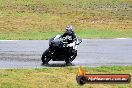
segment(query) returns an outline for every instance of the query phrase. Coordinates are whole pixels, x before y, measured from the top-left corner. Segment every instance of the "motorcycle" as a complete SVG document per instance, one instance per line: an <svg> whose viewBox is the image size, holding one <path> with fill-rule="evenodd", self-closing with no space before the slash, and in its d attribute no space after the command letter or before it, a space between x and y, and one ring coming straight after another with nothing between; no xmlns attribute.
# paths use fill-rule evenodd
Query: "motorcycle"
<svg viewBox="0 0 132 88"><path fill-rule="evenodd" d="M77 54L77 49L79 46L79 45L82 41L82 39L78 39L74 42L69 44L68 43L67 39L63 38L62 39L62 35L58 35L50 39L49 40L49 48L45 50L43 54L42 55L41 59L44 65L45 64L49 64L47 63L51 60L56 61L64 61L67 63L65 64L70 63L76 58Z"/></svg>

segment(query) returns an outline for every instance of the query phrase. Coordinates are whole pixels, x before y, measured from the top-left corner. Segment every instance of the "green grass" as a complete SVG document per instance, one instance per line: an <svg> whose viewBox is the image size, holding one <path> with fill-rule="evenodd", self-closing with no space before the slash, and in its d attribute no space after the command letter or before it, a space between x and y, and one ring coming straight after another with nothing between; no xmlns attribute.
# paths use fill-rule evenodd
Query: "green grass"
<svg viewBox="0 0 132 88"><path fill-rule="evenodd" d="M124 31L126 30L119 30L103 29L87 29L89 30L85 29L80 29L82 30L77 30L76 33L79 38L120 38L118 37L124 38L128 38L132 37L132 30ZM29 32L15 33L4 32L0 34L1 38L1 39L10 40L35 40L33 39L39 40L48 39L58 34L63 34L63 32L55 31L45 31L47 32L41 31L43 32L39 31L41 32L37 31L27 31Z"/></svg>
<svg viewBox="0 0 132 88"><path fill-rule="evenodd" d="M44 68L26 69L1 69L0 72L0 88L55 88L53 87L62 88L130 88L132 87L132 83L126 84L86 84L83 86L78 85L76 82L76 77L78 70L78 68L66 67L62 68ZM95 67L97 68L89 67L84 67L85 71L86 69L87 74L128 74L132 75L132 67L130 66L114 66L110 67L104 66L100 66L102 67Z"/></svg>
<svg viewBox="0 0 132 88"><path fill-rule="evenodd" d="M119 37L123 38L127 38L132 37L131 33L132 31L132 30L126 30L128 31L122 30L118 30L114 29L116 30L108 29L92 29L86 30L88 29L84 29L77 31L77 35L78 33L79 37L83 38L81 37L86 38L119 38Z"/></svg>
<svg viewBox="0 0 132 88"><path fill-rule="evenodd" d="M131 12L132 8L132 1L130 0L0 0L0 39L27 39L25 40L32 39L41 39L41 40L50 38L50 37L55 35L59 33L60 34L64 32L67 25L73 25L74 29L75 33L76 31L78 33L76 34L82 38L105 38L126 37L132 37L131 35L132 31L132 16Z"/></svg>

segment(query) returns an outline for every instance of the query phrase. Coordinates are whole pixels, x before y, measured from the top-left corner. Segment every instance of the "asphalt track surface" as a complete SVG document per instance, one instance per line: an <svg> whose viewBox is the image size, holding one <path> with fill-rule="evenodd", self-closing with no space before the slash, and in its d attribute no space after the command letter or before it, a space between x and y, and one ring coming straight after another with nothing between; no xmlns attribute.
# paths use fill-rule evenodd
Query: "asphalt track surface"
<svg viewBox="0 0 132 88"><path fill-rule="evenodd" d="M78 55L74 61L72 63L74 64L71 66L89 66L93 67L100 66L107 66L120 65L124 66L128 65L132 65L132 39L130 38L128 39L83 39L83 41L78 49ZM64 67L66 66L64 61L50 61L48 66L43 66L41 60L41 56L44 51L48 48L48 40L0 40L0 68L30 68L49 67Z"/></svg>

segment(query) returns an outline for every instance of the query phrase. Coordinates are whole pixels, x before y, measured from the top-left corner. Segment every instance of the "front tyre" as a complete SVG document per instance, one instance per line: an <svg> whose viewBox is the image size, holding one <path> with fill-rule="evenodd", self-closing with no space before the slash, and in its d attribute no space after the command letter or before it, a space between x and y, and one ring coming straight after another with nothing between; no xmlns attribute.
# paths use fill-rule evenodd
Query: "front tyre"
<svg viewBox="0 0 132 88"><path fill-rule="evenodd" d="M41 59L43 63L44 64L48 64L48 63L51 59L50 52L48 48L42 55Z"/></svg>

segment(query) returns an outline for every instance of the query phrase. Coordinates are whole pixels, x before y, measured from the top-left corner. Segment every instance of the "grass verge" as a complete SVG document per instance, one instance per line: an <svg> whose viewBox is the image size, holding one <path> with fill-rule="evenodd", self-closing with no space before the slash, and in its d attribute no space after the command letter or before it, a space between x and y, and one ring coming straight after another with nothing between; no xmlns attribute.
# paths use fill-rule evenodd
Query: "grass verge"
<svg viewBox="0 0 132 88"><path fill-rule="evenodd" d="M74 29L78 36L82 38L105 38L126 37L132 37L132 13L131 15L132 7L132 1L130 0L78 0L49 0L0 0L0 39L5 39L5 40L9 39L20 40L36 40L41 39L41 40L50 38L50 37L55 35L59 33L63 33L65 31L65 27L68 25L73 25Z"/></svg>
<svg viewBox="0 0 132 88"><path fill-rule="evenodd" d="M63 68L44 68L26 69L0 69L0 88L55 88L53 87L60 88L130 88L132 87L132 83L126 84L87 84L83 86L78 85L75 80L78 69L78 68L69 67L65 67ZM95 67L97 68L89 67L84 67L84 68L88 74L128 74L132 75L132 66L114 66L110 67L103 66L99 67Z"/></svg>

